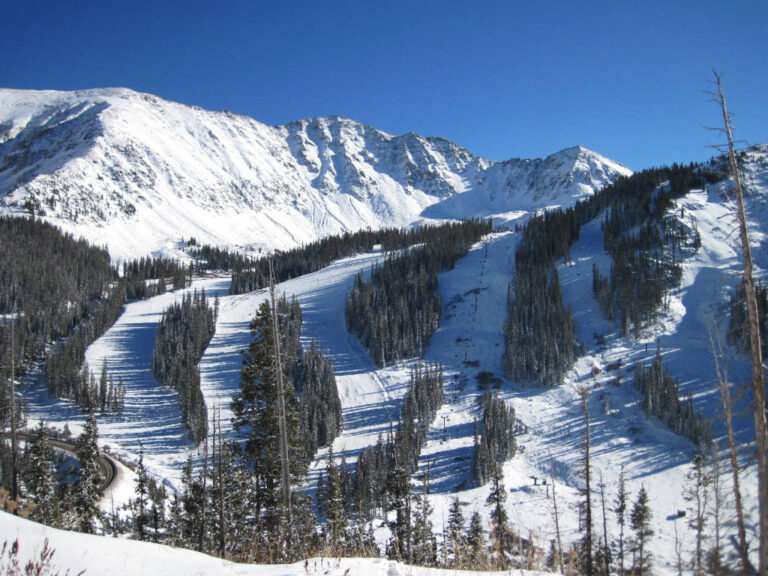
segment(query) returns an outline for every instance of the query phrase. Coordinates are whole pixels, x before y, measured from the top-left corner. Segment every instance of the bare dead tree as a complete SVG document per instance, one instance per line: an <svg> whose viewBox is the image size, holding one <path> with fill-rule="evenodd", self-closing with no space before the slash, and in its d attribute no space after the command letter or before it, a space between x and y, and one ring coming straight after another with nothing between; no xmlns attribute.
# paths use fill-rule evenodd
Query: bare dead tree
<svg viewBox="0 0 768 576"><path fill-rule="evenodd" d="M280 349L280 336L278 319L277 304L275 296L275 284L273 268L271 259L269 263L270 283L270 295L273 318L273 336L275 351L275 368L277 377L278 393L278 416L282 481L282 503L286 514L288 525L290 524L291 514L291 493L288 446L286 412L282 363Z"/></svg>
<svg viewBox="0 0 768 576"><path fill-rule="evenodd" d="M727 366L721 365L720 359L724 355L719 337L715 337L709 328L709 334L715 363L715 367L727 431L732 478L732 487L737 524L737 546L741 567L741 573L746 574L750 573L750 566L748 544L746 538L746 534L742 499L738 458L738 450L733 425L732 411L733 403L731 399L728 377Z"/></svg>
<svg viewBox="0 0 768 576"><path fill-rule="evenodd" d="M585 529L584 537L581 542L580 551L581 560L582 564L581 568L586 576L594 576L595 572L593 558L593 528L591 494L591 459L590 416L588 406L589 390L584 386L578 391L581 397L582 409L585 420L585 435L583 449L582 473L585 481L584 495Z"/></svg>
<svg viewBox="0 0 768 576"><path fill-rule="evenodd" d="M674 526L674 545L676 561L676 567L678 576L683 576L684 572L685 564L682 554L683 546L683 537L679 533L677 525L677 521L675 519ZM619 572L620 575L623 572Z"/></svg>
<svg viewBox="0 0 768 576"><path fill-rule="evenodd" d="M19 498L17 439L16 420L15 406L16 404L15 391L15 328L16 316L14 313L11 320L11 343L10 386L10 416L11 432L12 454L12 486L11 497L15 500Z"/></svg>
<svg viewBox="0 0 768 576"><path fill-rule="evenodd" d="M554 467L554 461L550 455L550 468L552 488L552 495L554 510L554 515L557 543L557 558L560 571L561 574L565 574L565 570L563 560L563 553L560 530L555 484Z"/></svg>
<svg viewBox="0 0 768 576"><path fill-rule="evenodd" d="M227 530L225 512L224 477L224 448L222 439L221 416L218 405L215 409L213 423L213 444L217 455L216 464L216 469L218 488L218 494L216 494L218 501L219 530L218 537L218 550L220 558L224 558L226 551L226 538Z"/></svg>
<svg viewBox="0 0 768 576"><path fill-rule="evenodd" d="M624 555L625 557L624 546L625 541L624 534L624 530L626 523L626 518L628 494L626 487L626 482L624 466L622 464L619 480L618 492L616 498L616 508L612 509L616 513L619 526L619 535L618 544L619 548L618 563L618 574L621 576L625 575L624 564Z"/></svg>
<svg viewBox="0 0 768 576"><path fill-rule="evenodd" d="M721 482L720 453L719 446L717 441L712 441L712 479L714 503L714 507L712 513L714 524L714 541L713 546L709 553L708 563L710 567L714 567L720 570L722 562L721 529L720 516L721 518L722 494Z"/></svg>
<svg viewBox="0 0 768 576"><path fill-rule="evenodd" d="M738 211L739 229L743 259L743 279L746 297L749 322L750 348L753 370L752 388L753 392L753 411L758 468L759 538L759 576L768 576L768 427L766 423L766 401L759 318L753 273L753 265L747 227L740 171L735 153L730 116L728 112L721 76L717 71L713 71L716 92L712 93L722 112L723 120L723 132L727 138L729 161L733 179Z"/></svg>
<svg viewBox="0 0 768 576"><path fill-rule="evenodd" d="M611 557L608 539L607 518L606 514L605 493L605 484L603 479L602 470L600 473L600 481L599 485L600 489L602 511L603 531L603 546L604 546L602 558L604 565L605 575L610 576L610 565Z"/></svg>
<svg viewBox="0 0 768 576"><path fill-rule="evenodd" d="M695 537L695 548L692 552L691 565L694 576L704 576L703 554L708 500L708 489L710 478L705 469L704 455L698 452L694 459L692 470L688 473L688 478L692 485L687 486L684 491L684 498L691 506L688 522L688 527L694 531Z"/></svg>

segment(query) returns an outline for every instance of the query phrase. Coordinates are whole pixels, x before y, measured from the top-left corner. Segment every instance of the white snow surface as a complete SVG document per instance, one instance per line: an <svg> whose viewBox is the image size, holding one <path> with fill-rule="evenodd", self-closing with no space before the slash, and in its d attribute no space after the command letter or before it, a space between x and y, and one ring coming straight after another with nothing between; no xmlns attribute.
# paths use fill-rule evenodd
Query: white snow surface
<svg viewBox="0 0 768 576"><path fill-rule="evenodd" d="M630 170L583 147L572 147L543 159L494 162L480 158L450 141L413 134L394 136L342 117L315 118L274 127L228 112L212 112L125 89L114 88L67 92L0 89L0 214L34 213L98 245L107 245L114 260L154 254L178 255L178 240L193 237L204 244L251 249L293 247L329 234L368 227L405 226L426 219L450 219L497 215L555 205L569 205Z"/></svg>
<svg viewBox="0 0 768 576"><path fill-rule="evenodd" d="M0 511L0 547L5 542L9 547L17 540L19 545L18 556L23 567L29 561L38 560L46 540L54 552L51 563L55 573L75 575L84 570L85 576L305 576L310 575L345 576L500 576L509 572L481 572L446 570L415 567L379 558L313 558L287 565L238 564L196 552L151 543L64 531L44 526ZM514 571L521 576L539 576L544 573L531 571Z"/></svg>

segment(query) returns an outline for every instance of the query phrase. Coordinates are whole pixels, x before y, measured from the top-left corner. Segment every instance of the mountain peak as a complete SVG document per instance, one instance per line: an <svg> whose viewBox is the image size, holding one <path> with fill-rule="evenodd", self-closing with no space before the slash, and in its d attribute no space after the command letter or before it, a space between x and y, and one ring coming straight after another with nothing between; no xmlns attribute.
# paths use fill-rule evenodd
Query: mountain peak
<svg viewBox="0 0 768 576"><path fill-rule="evenodd" d="M114 257L134 257L150 252L174 255L179 238L193 236L202 242L229 247L286 248L326 235L368 227L403 226L431 217L459 219L575 202L627 169L606 159L577 146L540 160L491 161L476 156L449 140L415 134L393 135L338 115L299 120L280 126L269 126L229 112L213 112L123 88L98 88L73 92L0 90L0 213L32 213L102 245L106 241Z"/></svg>

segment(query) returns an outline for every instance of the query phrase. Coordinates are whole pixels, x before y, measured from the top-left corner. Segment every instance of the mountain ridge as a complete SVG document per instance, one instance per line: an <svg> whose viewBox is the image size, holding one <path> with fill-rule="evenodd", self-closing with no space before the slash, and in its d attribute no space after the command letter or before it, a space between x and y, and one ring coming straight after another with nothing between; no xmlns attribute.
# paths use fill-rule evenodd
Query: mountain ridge
<svg viewBox="0 0 768 576"><path fill-rule="evenodd" d="M415 134L394 135L341 116L315 117L273 127L228 111L210 111L121 87L67 92L0 89L0 214L35 214L97 244L107 243L114 258L137 257L148 253L178 256L178 239L192 236L208 244L257 250L291 247L327 235L369 227L407 226L419 221L494 216L510 221L525 212L556 205L570 205L631 170L581 146L570 147L544 158L497 161L485 159L446 139Z"/></svg>

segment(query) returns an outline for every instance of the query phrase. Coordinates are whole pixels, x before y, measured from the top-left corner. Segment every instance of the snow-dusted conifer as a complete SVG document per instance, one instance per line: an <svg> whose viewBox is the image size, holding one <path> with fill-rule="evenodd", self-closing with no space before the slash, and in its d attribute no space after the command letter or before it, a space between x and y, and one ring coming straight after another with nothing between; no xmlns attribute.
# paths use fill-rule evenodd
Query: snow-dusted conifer
<svg viewBox="0 0 768 576"><path fill-rule="evenodd" d="M98 446L98 429L96 420L93 414L89 414L83 431L77 440L75 449L80 467L79 479L74 487L73 500L76 519L76 527L80 532L92 533L95 527L94 523L100 514L98 503L100 497L99 488L100 477L98 461L100 454Z"/></svg>
<svg viewBox="0 0 768 576"><path fill-rule="evenodd" d="M44 524L51 525L55 524L58 507L58 501L56 493L56 478L53 463L53 450L49 441L49 433L42 419L35 429L33 437L27 452L28 456L28 471L26 477L26 484L31 501L36 505L33 511L33 518Z"/></svg>

